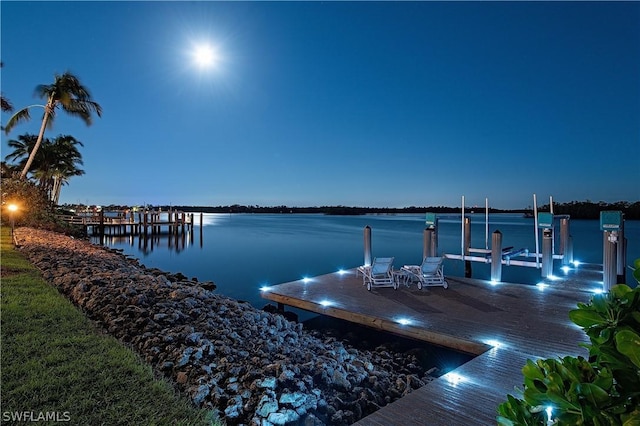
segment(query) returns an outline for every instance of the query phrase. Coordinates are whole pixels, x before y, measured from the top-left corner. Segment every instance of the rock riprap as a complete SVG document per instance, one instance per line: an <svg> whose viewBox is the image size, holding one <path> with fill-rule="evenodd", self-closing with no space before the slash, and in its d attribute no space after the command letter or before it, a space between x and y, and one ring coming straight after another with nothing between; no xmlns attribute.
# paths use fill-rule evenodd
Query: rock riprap
<svg viewBox="0 0 640 426"><path fill-rule="evenodd" d="M51 232L26 228L16 229L17 241L22 253L41 270L45 280L56 287L103 329L137 351L151 366L174 382L177 388L191 397L195 405L215 410L228 425L291 425L350 424L423 385L430 378L419 366L414 356L381 350L357 350L332 337L323 338L304 329L302 324L288 321L282 316L257 309L248 304L215 293L213 282L202 283L184 276L146 268L135 259L125 256L120 252Z"/></svg>

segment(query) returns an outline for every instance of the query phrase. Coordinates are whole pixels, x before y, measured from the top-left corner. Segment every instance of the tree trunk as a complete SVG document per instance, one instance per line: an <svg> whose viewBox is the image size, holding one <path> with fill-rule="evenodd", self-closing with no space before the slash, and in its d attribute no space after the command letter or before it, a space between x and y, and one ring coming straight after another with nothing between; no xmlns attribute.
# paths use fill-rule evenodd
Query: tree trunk
<svg viewBox="0 0 640 426"><path fill-rule="evenodd" d="M41 145L46 127L53 108L53 93L49 98L46 106L40 131L36 142L22 171L19 178L24 178L28 172L35 157L35 155L40 146Z"/></svg>
<svg viewBox="0 0 640 426"><path fill-rule="evenodd" d="M54 205L58 205L61 189L63 181L61 177L55 176L54 179L54 183L52 193L52 197L51 201L52 201Z"/></svg>

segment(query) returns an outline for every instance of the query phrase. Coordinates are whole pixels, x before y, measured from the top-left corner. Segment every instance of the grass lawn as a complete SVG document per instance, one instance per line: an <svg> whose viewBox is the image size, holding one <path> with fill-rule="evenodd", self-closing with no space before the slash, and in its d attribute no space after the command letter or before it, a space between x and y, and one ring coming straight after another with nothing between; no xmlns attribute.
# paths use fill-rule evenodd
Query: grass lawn
<svg viewBox="0 0 640 426"><path fill-rule="evenodd" d="M10 228L3 226L0 230L1 300L0 316L1 324L1 412L0 423L5 424L21 424L11 420L20 413L33 420L39 418L38 424L55 424L55 418L76 425L219 425L209 411L195 409L187 397L178 395L167 381L155 378L151 368L133 352L111 337L100 333L80 311L41 278L37 269L30 264L12 246ZM42 421L48 415L51 421Z"/></svg>

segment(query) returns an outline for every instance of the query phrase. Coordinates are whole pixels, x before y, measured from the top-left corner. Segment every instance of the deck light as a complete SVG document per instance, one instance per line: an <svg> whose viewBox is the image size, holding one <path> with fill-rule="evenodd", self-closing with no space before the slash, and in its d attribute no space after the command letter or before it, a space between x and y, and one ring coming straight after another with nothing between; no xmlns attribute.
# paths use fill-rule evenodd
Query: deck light
<svg viewBox="0 0 640 426"><path fill-rule="evenodd" d="M581 262L577 260L574 260L573 263L574 266L577 267L581 264Z"/></svg>
<svg viewBox="0 0 640 426"><path fill-rule="evenodd" d="M340 269L336 272L340 275L343 275L347 273L347 271L343 269Z"/></svg>
<svg viewBox="0 0 640 426"><path fill-rule="evenodd" d="M260 290L263 291L270 291L271 289L271 287L267 285L264 285L260 287Z"/></svg>
<svg viewBox="0 0 640 426"><path fill-rule="evenodd" d="M333 305L333 302L325 299L321 301L318 303L324 307L327 307Z"/></svg>
<svg viewBox="0 0 640 426"><path fill-rule="evenodd" d="M553 424L552 416L553 408L554 407L548 406L545 410L548 417L547 425L548 424Z"/></svg>
<svg viewBox="0 0 640 426"><path fill-rule="evenodd" d="M495 285L499 284L499 281L495 280L491 280L490 283L493 286L497 286Z"/></svg>
<svg viewBox="0 0 640 426"><path fill-rule="evenodd" d="M566 266L562 266L561 270L566 274L572 269L569 266L565 265Z"/></svg>
<svg viewBox="0 0 640 426"><path fill-rule="evenodd" d="M492 346L493 348L497 348L502 346L502 344L500 341L492 339L490 339L485 341L486 344Z"/></svg>
<svg viewBox="0 0 640 426"><path fill-rule="evenodd" d="M451 372L449 373L448 373L443 376L451 385L456 386L456 385L465 381L464 377L456 373Z"/></svg>
<svg viewBox="0 0 640 426"><path fill-rule="evenodd" d="M311 280L312 282L312 279L308 277L303 277L302 281L304 282L302 283L306 283L305 284L310 282Z"/></svg>
<svg viewBox="0 0 640 426"><path fill-rule="evenodd" d="M591 291L595 294L602 294L604 292L602 288L595 288Z"/></svg>
<svg viewBox="0 0 640 426"><path fill-rule="evenodd" d="M543 282L540 282L536 284L536 287L541 291L548 287L548 284L547 284Z"/></svg>
<svg viewBox="0 0 640 426"><path fill-rule="evenodd" d="M400 324L403 325L407 325L411 324L411 320L410 320L406 318L400 318L396 321Z"/></svg>

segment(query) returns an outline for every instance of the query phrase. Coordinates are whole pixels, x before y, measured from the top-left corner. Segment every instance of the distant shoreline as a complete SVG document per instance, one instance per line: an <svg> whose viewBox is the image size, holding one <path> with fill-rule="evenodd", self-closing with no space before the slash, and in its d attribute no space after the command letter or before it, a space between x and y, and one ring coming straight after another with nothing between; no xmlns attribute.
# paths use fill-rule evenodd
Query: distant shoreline
<svg viewBox="0 0 640 426"><path fill-rule="evenodd" d="M332 206L306 207L278 206L238 205L222 206L200 206L164 205L146 206L151 209L172 210L197 213L242 213L291 214L310 213L314 214L337 215L394 214L423 214L427 212L443 214L460 213L460 207L434 206L413 206L400 208L384 207ZM595 220L599 219L601 211L623 211L626 220L640 220L640 201L630 202L623 201L611 203L585 201L581 202L573 201L569 203L554 203L553 208L554 214L561 215L569 215L573 219L590 219ZM533 211L532 206L526 208L516 209L503 209L489 208L489 213L510 213L526 215L528 217L533 217ZM465 208L466 213L476 213L485 212L484 206L470 206ZM106 210L123 210L132 206L112 206L101 206ZM538 207L538 212L550 212L549 204ZM77 206L66 205L61 208L76 208Z"/></svg>

